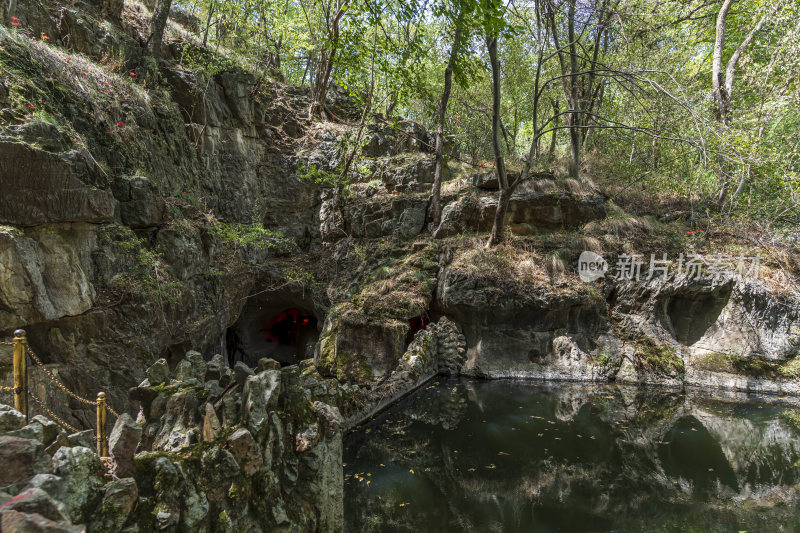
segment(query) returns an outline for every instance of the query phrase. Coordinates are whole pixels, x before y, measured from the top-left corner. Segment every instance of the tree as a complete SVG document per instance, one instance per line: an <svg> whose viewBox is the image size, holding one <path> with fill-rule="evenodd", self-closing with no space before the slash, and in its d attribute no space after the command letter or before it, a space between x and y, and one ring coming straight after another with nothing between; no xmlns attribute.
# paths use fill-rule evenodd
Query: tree
<svg viewBox="0 0 800 533"><path fill-rule="evenodd" d="M500 140L501 86L500 78L501 72L497 51L498 41L503 24L502 9L499 4L498 0L486 0L484 15L485 41L491 68L492 121L491 134L491 139L496 171L500 188L497 209L495 213L491 235L487 245L490 247L499 244L504 239L505 218L510 198L513 193L512 185L508 181L504 154Z"/></svg>
<svg viewBox="0 0 800 533"><path fill-rule="evenodd" d="M157 0L151 20L149 29L150 37L149 35L150 54L156 61L160 58L163 36L165 29L171 6L172 0Z"/></svg>
<svg viewBox="0 0 800 533"><path fill-rule="evenodd" d="M611 19L620 0L596 0L578 9L577 0L566 0L566 11L567 41L563 48L559 36L560 27L556 16L558 8L554 0L546 0L547 15L554 44L561 69L561 81L568 109L566 117L569 133L570 144L569 163L569 175L574 178L579 177L583 145L603 86L596 84L601 49L606 49L610 37ZM584 39L584 35L589 35L589 39ZM582 14L585 18L579 19Z"/></svg>
<svg viewBox="0 0 800 533"><path fill-rule="evenodd" d="M444 74L444 84L438 109L436 126L435 147L435 160L434 181L432 191L432 220L434 228L438 227L441 220L441 189L443 174L443 143L445 117L452 87L453 74L466 35L465 24L466 12L470 7L467 0L455 0L454 4L455 16L453 22L453 39L448 61Z"/></svg>
<svg viewBox="0 0 800 533"><path fill-rule="evenodd" d="M712 88L716 119L718 123L727 124L730 119L730 105L736 66L740 59L742 54L753 40L756 34L762 27L766 19L766 15L762 16L730 56L723 74L722 65L722 59L726 36L726 23L732 0L724 0L716 19L715 36L712 64Z"/></svg>
<svg viewBox="0 0 800 533"><path fill-rule="evenodd" d="M766 19L766 15L762 16L731 55L723 73L722 66L722 56L725 45L727 18L733 0L725 0L717 15L715 29L715 38L712 63L712 90L716 122L718 123L720 132L731 122L731 99L736 66L744 50L748 47ZM722 183L717 199L717 207L721 209L726 201L729 188L729 173L728 166L723 157L719 157L718 160ZM744 174L734 194L739 195L744 185Z"/></svg>
<svg viewBox="0 0 800 533"><path fill-rule="evenodd" d="M330 79L339 45L339 37L340 33L339 24L349 5L349 0L335 0L332 11L328 8L325 12L326 23L326 35L322 40L316 61L316 73L311 91L311 100L309 108L309 118L323 116L326 96Z"/></svg>

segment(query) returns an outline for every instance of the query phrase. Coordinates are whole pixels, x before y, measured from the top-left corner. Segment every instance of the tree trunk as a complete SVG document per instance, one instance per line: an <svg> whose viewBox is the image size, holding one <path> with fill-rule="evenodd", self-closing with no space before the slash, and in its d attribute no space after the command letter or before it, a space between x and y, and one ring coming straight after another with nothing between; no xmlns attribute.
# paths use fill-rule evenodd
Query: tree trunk
<svg viewBox="0 0 800 533"><path fill-rule="evenodd" d="M511 194L511 190L508 182L504 158L500 141L500 122L501 104L500 67L497 52L497 34L489 34L486 38L486 43L491 65L492 75L492 143L495 160L495 164L500 190L497 210L495 214L491 235L487 247L495 246L504 240L505 216Z"/></svg>
<svg viewBox="0 0 800 533"><path fill-rule="evenodd" d="M557 139L557 135L560 118L559 107L559 103L557 99L552 99L551 102L552 103L554 120L551 140L548 157L551 163L555 158L555 151Z"/></svg>
<svg viewBox="0 0 800 533"><path fill-rule="evenodd" d="M150 25L150 55L156 60L160 59L163 36L171 5L172 0L158 0L153 13Z"/></svg>
<svg viewBox="0 0 800 533"><path fill-rule="evenodd" d="M329 83L339 43L339 23L345 12L347 6L346 2L339 0L337 3L337 9L330 26L328 34L330 36L324 41L317 60L316 76L312 85L311 98L311 102L309 108L309 118L318 117L322 116L324 109L325 101Z"/></svg>
<svg viewBox="0 0 800 533"><path fill-rule="evenodd" d="M498 200L498 206L495 215L490 239L487 246L492 247L498 245L504 240L505 224L505 219L511 194L510 188L503 188L500 192Z"/></svg>
<svg viewBox="0 0 800 533"><path fill-rule="evenodd" d="M732 4L732 0L725 0L719 11L716 21L716 31L712 63L712 88L716 119L718 123L723 123L727 122L727 112L729 105L729 98L725 86L724 74L722 70L722 57L725 39L727 15Z"/></svg>
<svg viewBox="0 0 800 533"><path fill-rule="evenodd" d="M439 226L441 219L441 187L443 176L443 140L445 116L452 87L452 77L461 42L463 15L463 9L460 8L455 21L455 30L453 42L444 77L444 86L438 110L435 144L435 162L434 181L432 191L432 220L434 230Z"/></svg>
<svg viewBox="0 0 800 533"><path fill-rule="evenodd" d="M215 3L216 2L212 1L209 7L209 9L205 27L203 39L203 46L205 47L207 44L208 35L210 27L212 17L215 7Z"/></svg>

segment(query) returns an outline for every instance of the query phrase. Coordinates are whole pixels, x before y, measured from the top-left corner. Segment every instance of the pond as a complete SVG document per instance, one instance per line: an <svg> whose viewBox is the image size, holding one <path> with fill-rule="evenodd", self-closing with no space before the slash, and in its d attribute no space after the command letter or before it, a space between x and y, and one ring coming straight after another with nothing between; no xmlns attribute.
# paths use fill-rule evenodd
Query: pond
<svg viewBox="0 0 800 533"><path fill-rule="evenodd" d="M776 399L665 390L579 384L542 384L514 381L441 380L433 382L350 434L345 441L345 531L463 532L696 531L800 531L800 433L790 419L797 406Z"/></svg>

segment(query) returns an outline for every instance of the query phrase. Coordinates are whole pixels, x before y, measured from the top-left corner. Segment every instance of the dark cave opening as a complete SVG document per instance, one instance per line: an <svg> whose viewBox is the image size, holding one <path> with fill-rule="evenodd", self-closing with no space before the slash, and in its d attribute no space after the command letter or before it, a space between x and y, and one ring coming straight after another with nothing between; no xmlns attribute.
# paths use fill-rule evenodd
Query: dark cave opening
<svg viewBox="0 0 800 533"><path fill-rule="evenodd" d="M427 312L424 312L418 316L412 318L409 322L409 329L406 338L405 343L406 349L413 339L417 332L422 330L426 330L428 325L430 324L431 320Z"/></svg>
<svg viewBox="0 0 800 533"><path fill-rule="evenodd" d="M304 359L313 357L314 347L319 337L318 320L311 304L298 295L284 294L273 295L268 298L253 298L245 305L239 318L226 332L225 342L228 361L232 365L239 360L254 368L257 364L258 360L265 357L275 359L283 366L295 364Z"/></svg>

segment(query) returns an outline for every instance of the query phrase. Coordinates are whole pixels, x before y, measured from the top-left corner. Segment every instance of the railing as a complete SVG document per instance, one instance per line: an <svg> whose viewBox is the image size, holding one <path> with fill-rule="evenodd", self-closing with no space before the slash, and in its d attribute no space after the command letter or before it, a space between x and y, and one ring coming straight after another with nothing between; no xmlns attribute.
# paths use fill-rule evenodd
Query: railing
<svg viewBox="0 0 800 533"><path fill-rule="evenodd" d="M81 431L65 421L51 410L42 399L37 396L28 386L28 356L33 367L37 367L50 381L57 388L68 396L83 404L96 407L96 440L98 456L105 459L108 455L108 433L106 427L107 411L118 418L119 414L107 404L105 393L100 391L95 402L82 397L69 390L50 370L45 367L41 360L30 347L24 330L20 329L14 331L13 342L0 342L1 345L13 345L13 387L0 386L0 391L13 393L15 409L25 415L26 424L29 419L29 411L28 398L32 400L44 414L48 415L60 425L73 434Z"/></svg>

